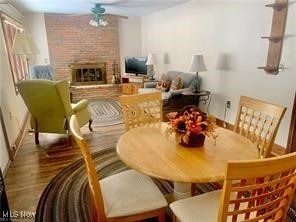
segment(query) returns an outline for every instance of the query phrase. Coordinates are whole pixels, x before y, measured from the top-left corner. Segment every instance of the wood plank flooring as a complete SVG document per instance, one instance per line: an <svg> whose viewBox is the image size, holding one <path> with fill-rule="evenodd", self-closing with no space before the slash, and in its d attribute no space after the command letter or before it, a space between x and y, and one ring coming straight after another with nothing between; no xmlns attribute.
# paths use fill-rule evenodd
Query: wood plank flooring
<svg viewBox="0 0 296 222"><path fill-rule="evenodd" d="M39 199L44 189L56 174L64 168L76 160L81 158L82 156L79 149L73 140L71 147L68 144L68 137L64 135L52 134L40 134L40 145L36 146L34 143L34 135L26 133L15 159L11 164L5 178L5 183L9 202L10 210L15 211L30 211L35 212ZM115 147L115 145L120 135L124 132L124 128L123 124L103 127L94 127L93 132L89 132L87 126L82 127L82 132L90 147L91 152L95 152L107 148ZM35 221L33 220L21 220L24 221Z"/></svg>

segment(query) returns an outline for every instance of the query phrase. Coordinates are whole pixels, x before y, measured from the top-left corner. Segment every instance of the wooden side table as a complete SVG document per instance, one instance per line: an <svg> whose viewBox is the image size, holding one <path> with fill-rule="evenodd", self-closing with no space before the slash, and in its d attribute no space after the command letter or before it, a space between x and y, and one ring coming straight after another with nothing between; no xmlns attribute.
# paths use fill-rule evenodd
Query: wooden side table
<svg viewBox="0 0 296 222"><path fill-rule="evenodd" d="M182 95L188 97L193 97L193 100L196 106L198 106L201 101L205 104L209 101L210 97L210 91L200 90L198 92L188 91L190 90L182 92Z"/></svg>

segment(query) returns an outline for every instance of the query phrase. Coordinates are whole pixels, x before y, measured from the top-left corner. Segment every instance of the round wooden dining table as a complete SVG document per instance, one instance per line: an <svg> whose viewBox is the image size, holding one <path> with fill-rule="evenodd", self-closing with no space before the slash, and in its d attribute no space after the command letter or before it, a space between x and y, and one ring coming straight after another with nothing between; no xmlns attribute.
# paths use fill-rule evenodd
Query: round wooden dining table
<svg viewBox="0 0 296 222"><path fill-rule="evenodd" d="M164 123L155 123L155 124L139 127L129 130L121 136L117 144L117 152L120 158L126 165L151 177L174 181L174 195L176 199L185 198L191 196L190 188L192 183L216 182L224 180L225 168L228 160L246 160L258 158L257 149L249 140L234 132L220 127L216 129L218 136L215 140L211 138L206 138L204 145L201 147L188 148L181 145L177 142L174 136L167 131L168 124Z"/></svg>

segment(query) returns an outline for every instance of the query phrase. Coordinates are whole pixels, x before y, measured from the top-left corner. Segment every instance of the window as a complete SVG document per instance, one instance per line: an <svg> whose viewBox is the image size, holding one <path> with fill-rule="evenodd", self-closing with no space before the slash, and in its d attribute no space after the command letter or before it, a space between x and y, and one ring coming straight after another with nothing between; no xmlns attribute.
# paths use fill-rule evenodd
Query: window
<svg viewBox="0 0 296 222"><path fill-rule="evenodd" d="M12 52L12 47L14 38L16 33L20 32L24 32L24 30L23 26L9 17L3 14L1 14L1 18L4 36L5 40L6 48L10 64L14 84L21 80L25 79L27 70L27 64L26 60L23 60L20 55L14 55ZM17 93L17 89L16 87L16 91Z"/></svg>

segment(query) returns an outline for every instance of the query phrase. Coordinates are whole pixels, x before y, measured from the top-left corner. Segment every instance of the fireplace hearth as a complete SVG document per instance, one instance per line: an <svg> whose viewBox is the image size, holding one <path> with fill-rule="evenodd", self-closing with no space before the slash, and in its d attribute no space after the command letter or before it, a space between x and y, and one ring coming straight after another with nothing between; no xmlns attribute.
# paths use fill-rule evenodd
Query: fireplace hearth
<svg viewBox="0 0 296 222"><path fill-rule="evenodd" d="M105 84L107 83L106 76L106 63L73 63L71 64L70 64L72 76L72 85L92 85Z"/></svg>

